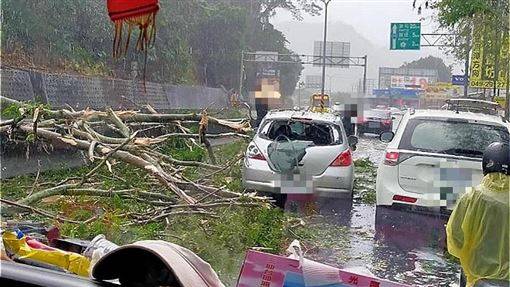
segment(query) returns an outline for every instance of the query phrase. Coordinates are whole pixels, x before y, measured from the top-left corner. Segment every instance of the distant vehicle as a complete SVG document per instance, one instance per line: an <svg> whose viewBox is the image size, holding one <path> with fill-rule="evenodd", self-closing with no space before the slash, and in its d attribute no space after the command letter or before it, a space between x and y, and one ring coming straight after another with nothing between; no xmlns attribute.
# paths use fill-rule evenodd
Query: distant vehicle
<svg viewBox="0 0 510 287"><path fill-rule="evenodd" d="M464 193L466 187L479 184L482 177L482 171L481 162L484 149L491 143L498 141L504 142L509 140L509 125L501 117L487 114L447 110L410 110L403 117L396 133L386 132L380 135L381 140L389 143L386 149L385 157L379 165L376 183L377 205L382 206L426 207L423 211L430 211L428 208L441 209L447 214L451 211L460 195Z"/></svg>
<svg viewBox="0 0 510 287"><path fill-rule="evenodd" d="M347 197L352 197L354 167L351 152L356 149L357 140L355 136L347 137L344 130L341 117L332 113L319 113L307 111L299 111L286 110L282 111L272 111L267 114L252 141L248 146L243 167L243 185L248 189L278 194L283 193L313 193L320 196ZM281 162L272 160L271 152L275 150L275 146L289 146L289 142L291 147L286 152L291 155L300 153L299 149L303 148L304 154L291 158L290 162L296 160L291 172L281 172L279 168Z"/></svg>
<svg viewBox="0 0 510 287"><path fill-rule="evenodd" d="M386 109L383 110L379 109L373 109L363 112L363 117L358 124L358 134L362 135L365 133L370 133L379 134L386 131L392 131L393 125L392 117L390 111Z"/></svg>
<svg viewBox="0 0 510 287"><path fill-rule="evenodd" d="M396 107L389 107L388 110L390 111L391 115L399 116L404 114L405 112L406 111Z"/></svg>

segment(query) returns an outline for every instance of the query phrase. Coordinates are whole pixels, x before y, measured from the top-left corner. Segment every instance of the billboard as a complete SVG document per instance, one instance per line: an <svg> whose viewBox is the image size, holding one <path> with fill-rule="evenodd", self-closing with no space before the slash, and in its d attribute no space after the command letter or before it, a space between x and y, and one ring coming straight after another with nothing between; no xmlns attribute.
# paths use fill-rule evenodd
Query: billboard
<svg viewBox="0 0 510 287"><path fill-rule="evenodd" d="M350 47L350 42L334 42L326 41L326 65L334 67L347 68L349 67ZM322 66L323 45L323 41L314 41L313 66ZM346 57L344 58L338 58L340 57Z"/></svg>
<svg viewBox="0 0 510 287"><path fill-rule="evenodd" d="M384 67L379 67L379 78L378 87L381 89L387 89L391 87L391 76L405 76L424 77L428 78L428 84L436 82L438 78L438 74L437 70L433 69L408 68L401 67L399 68Z"/></svg>
<svg viewBox="0 0 510 287"><path fill-rule="evenodd" d="M425 89L428 85L429 81L430 81L428 77L418 76L400 76L396 75L398 76L391 76L390 78L391 82L390 87L393 88L402 88L421 89Z"/></svg>
<svg viewBox="0 0 510 287"><path fill-rule="evenodd" d="M508 63L510 61L509 38L508 34L504 34L503 38L500 42L501 44L498 53L496 43L491 40L496 38L492 27L486 27L478 25L480 26L475 27L470 69L471 69L470 84L471 87L480 88L493 88L496 80L496 87L500 89L505 88L507 75ZM497 80L496 77L496 57L498 62L497 73Z"/></svg>
<svg viewBox="0 0 510 287"><path fill-rule="evenodd" d="M373 95L377 97L386 98L396 98L413 99L417 99L423 92L423 90L419 89L394 88L389 88L391 89L376 89L373 91Z"/></svg>

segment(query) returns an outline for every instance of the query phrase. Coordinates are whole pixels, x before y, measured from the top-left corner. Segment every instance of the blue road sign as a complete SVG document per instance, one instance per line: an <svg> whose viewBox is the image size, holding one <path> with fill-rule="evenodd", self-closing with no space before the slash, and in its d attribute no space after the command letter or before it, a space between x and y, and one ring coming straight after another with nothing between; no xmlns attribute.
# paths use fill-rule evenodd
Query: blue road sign
<svg viewBox="0 0 510 287"><path fill-rule="evenodd" d="M377 97L388 98L386 97L403 98L418 98L419 96L423 91L424 90L418 89L417 89L395 88L391 88L387 89L375 89L373 90L373 94Z"/></svg>
<svg viewBox="0 0 510 287"><path fill-rule="evenodd" d="M465 75L452 75L452 85L458 85L463 86L466 80Z"/></svg>

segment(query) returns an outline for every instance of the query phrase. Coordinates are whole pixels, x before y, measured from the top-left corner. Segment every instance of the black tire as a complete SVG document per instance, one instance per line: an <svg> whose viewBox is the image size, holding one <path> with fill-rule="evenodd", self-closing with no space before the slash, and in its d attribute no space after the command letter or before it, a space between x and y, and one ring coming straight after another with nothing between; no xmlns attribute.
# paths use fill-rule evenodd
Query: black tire
<svg viewBox="0 0 510 287"><path fill-rule="evenodd" d="M287 194L275 193L270 196L275 200L274 205L282 209L286 208L285 207L285 204L287 200Z"/></svg>

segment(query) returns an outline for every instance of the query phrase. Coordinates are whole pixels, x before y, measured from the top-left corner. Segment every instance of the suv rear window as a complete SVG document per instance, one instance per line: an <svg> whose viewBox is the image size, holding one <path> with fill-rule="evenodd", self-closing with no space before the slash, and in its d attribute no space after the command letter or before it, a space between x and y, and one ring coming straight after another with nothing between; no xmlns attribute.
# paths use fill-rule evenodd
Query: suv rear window
<svg viewBox="0 0 510 287"><path fill-rule="evenodd" d="M281 119L279 120L270 120L265 122L259 131L259 136L262 138L271 140L280 139L285 140L285 136L291 140L306 141L310 141L317 145L326 145L341 144L342 142L341 130L339 126L332 124L323 122L307 121Z"/></svg>
<svg viewBox="0 0 510 287"><path fill-rule="evenodd" d="M472 123L465 121L452 121L421 119L411 119L407 125L400 143L399 148L403 149L464 156L481 158L486 147L493 142L508 142L509 138L508 130L502 126L489 125L476 123Z"/></svg>

